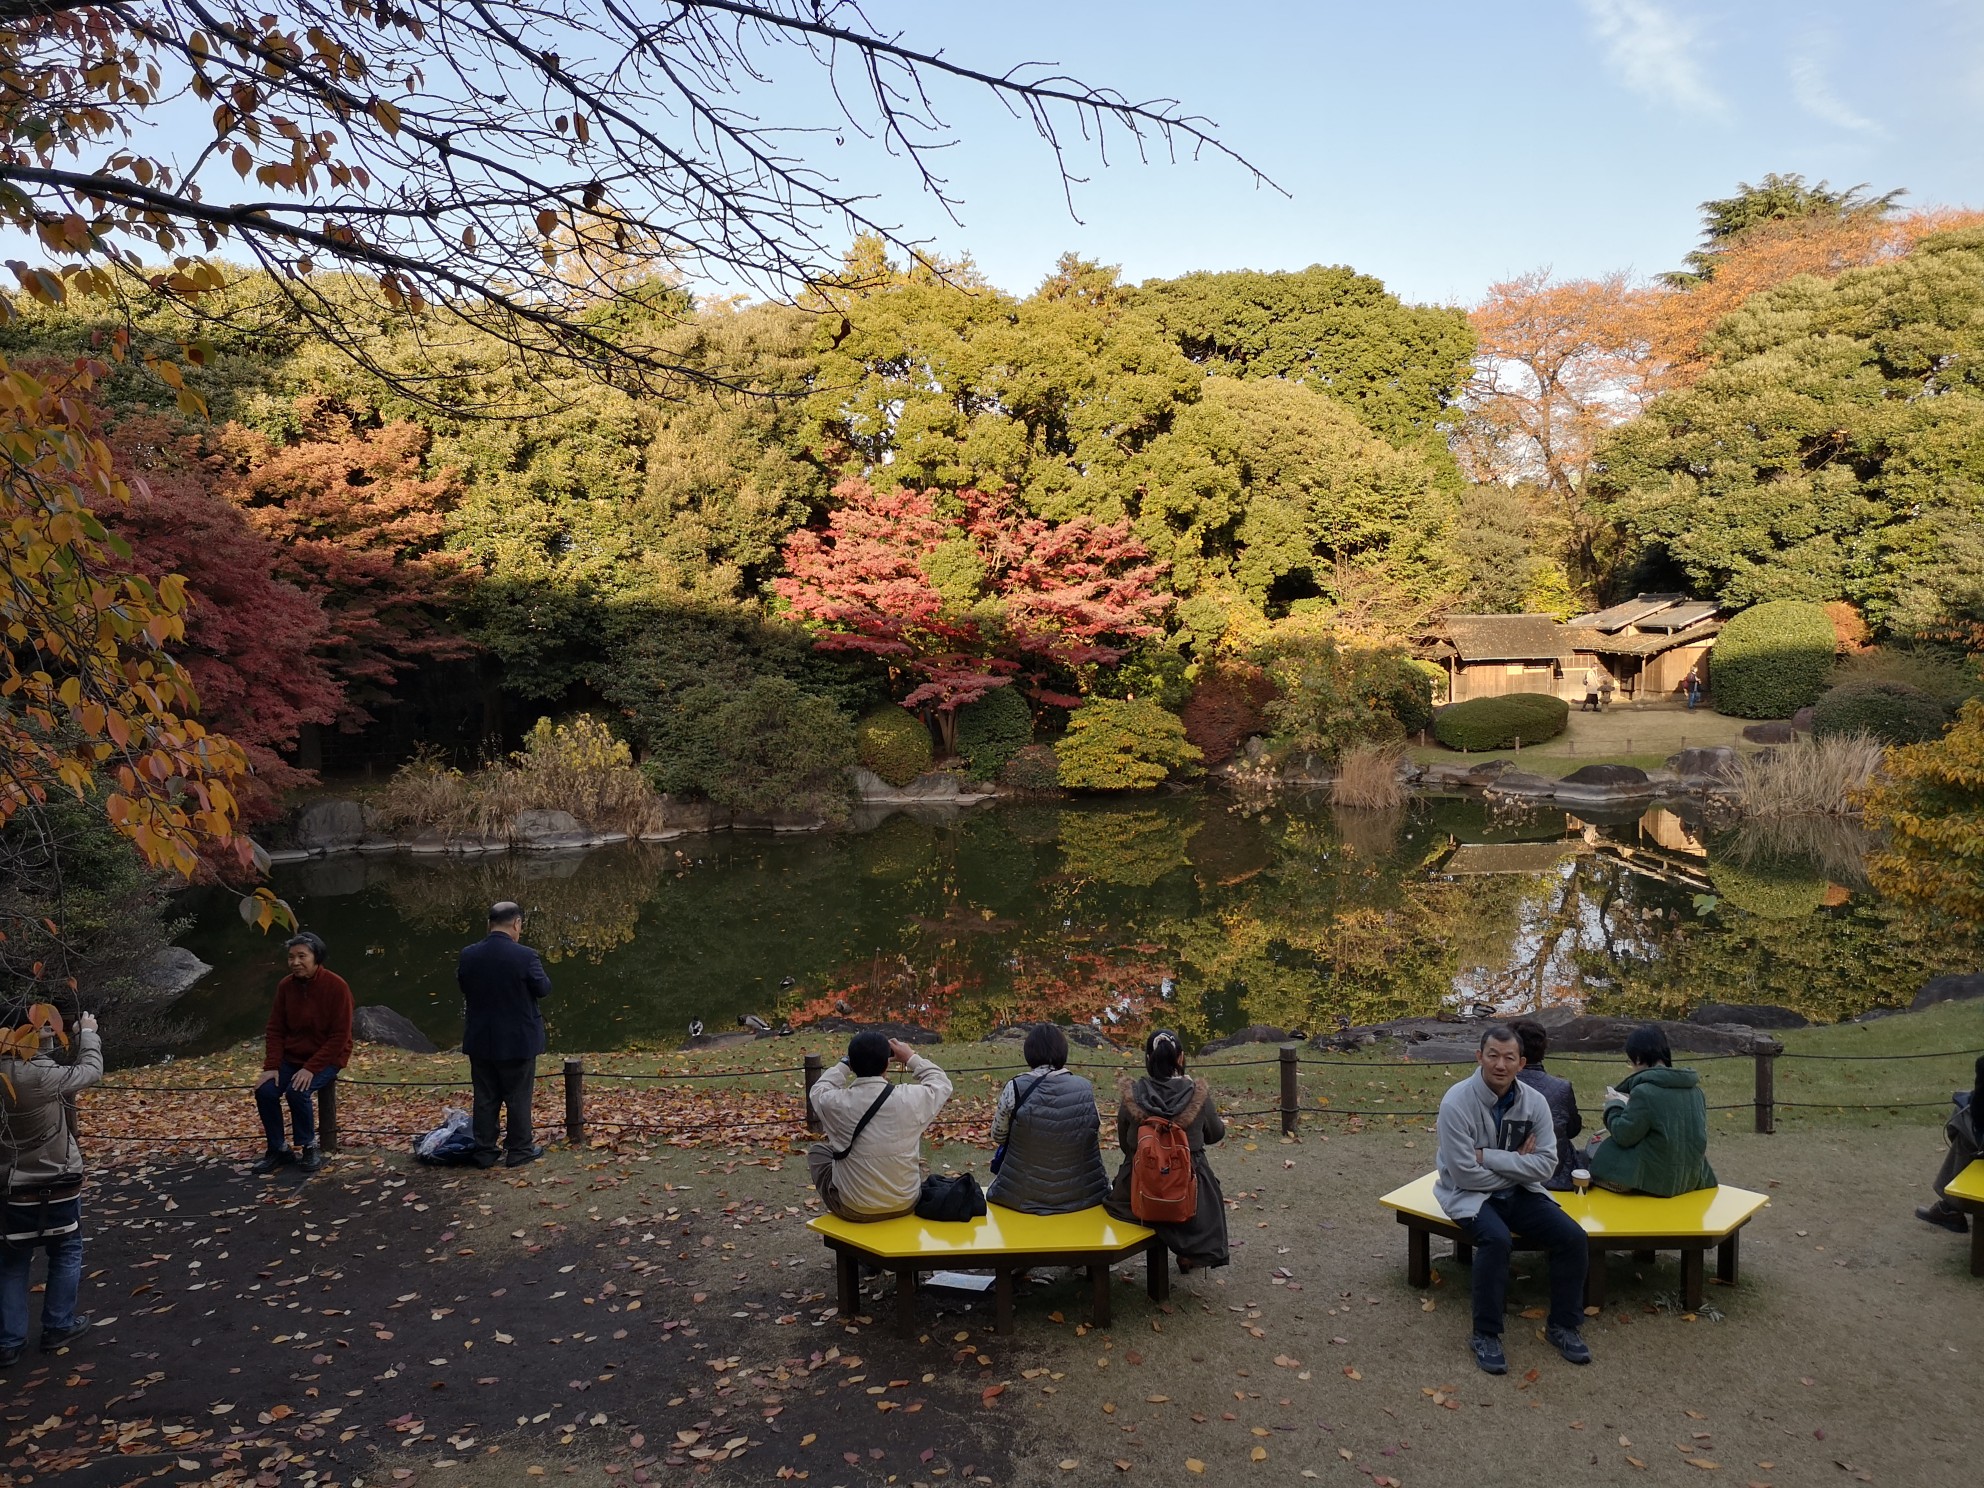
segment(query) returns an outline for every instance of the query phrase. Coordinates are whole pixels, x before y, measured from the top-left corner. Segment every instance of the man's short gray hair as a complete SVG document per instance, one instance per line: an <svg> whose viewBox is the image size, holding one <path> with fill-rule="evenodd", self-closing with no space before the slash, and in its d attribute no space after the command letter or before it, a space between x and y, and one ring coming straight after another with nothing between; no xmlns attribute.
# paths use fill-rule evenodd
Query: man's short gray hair
<svg viewBox="0 0 1984 1488"><path fill-rule="evenodd" d="M487 921L492 925L505 925L521 920L523 913L522 907L517 903L512 901L501 901L491 906Z"/></svg>
<svg viewBox="0 0 1984 1488"><path fill-rule="evenodd" d="M1505 1023L1493 1022L1485 1026L1477 1048L1484 1048L1490 1042L1507 1042L1521 1045L1521 1039L1515 1030Z"/></svg>

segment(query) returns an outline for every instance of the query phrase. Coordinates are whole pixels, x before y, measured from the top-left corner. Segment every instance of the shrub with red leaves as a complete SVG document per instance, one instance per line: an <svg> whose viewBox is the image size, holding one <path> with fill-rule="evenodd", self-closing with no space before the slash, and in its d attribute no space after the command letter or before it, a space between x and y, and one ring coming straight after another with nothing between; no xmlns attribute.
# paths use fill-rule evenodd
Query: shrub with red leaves
<svg viewBox="0 0 1984 1488"><path fill-rule="evenodd" d="M1220 659L1202 667L1181 713L1187 739L1202 751L1207 766L1228 761L1246 738L1266 731L1264 707L1275 695L1273 685L1260 668L1244 662Z"/></svg>

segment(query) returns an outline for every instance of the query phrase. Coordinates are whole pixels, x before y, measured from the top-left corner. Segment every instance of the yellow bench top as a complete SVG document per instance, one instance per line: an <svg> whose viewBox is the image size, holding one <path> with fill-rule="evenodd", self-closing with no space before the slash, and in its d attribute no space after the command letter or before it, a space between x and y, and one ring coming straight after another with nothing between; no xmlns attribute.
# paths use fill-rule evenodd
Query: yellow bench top
<svg viewBox="0 0 1984 1488"><path fill-rule="evenodd" d="M1769 1203L1766 1195L1725 1184L1713 1189L1706 1189L1666 1198L1637 1194L1621 1194L1594 1187L1582 1196L1570 1191L1549 1194L1592 1238L1619 1239L1698 1236L1719 1240L1727 1237ZM1380 1198L1380 1204L1403 1213L1434 1220L1448 1219L1434 1197L1435 1174L1430 1172Z"/></svg>
<svg viewBox="0 0 1984 1488"><path fill-rule="evenodd" d="M1949 1199L1984 1204L1984 1160L1974 1160L1947 1185L1945 1193Z"/></svg>
<svg viewBox="0 0 1984 1488"><path fill-rule="evenodd" d="M1037 1216L989 1204L987 1215L962 1222L930 1222L911 1215L876 1222L851 1222L829 1214L808 1221L811 1229L831 1239L846 1242L878 1257L901 1259L963 1260L1001 1254L1080 1253L1121 1254L1148 1242L1156 1232L1138 1224L1113 1219L1099 1206L1061 1215Z"/></svg>

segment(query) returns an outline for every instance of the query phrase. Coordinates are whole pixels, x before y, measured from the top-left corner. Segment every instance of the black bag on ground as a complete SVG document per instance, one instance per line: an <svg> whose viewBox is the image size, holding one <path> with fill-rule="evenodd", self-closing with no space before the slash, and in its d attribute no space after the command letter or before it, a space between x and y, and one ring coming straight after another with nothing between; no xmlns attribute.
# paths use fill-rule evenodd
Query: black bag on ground
<svg viewBox="0 0 1984 1488"><path fill-rule="evenodd" d="M987 1214L987 1205L981 1186L971 1171L954 1175L931 1175L924 1177L914 1213L919 1218L935 1222L963 1222Z"/></svg>

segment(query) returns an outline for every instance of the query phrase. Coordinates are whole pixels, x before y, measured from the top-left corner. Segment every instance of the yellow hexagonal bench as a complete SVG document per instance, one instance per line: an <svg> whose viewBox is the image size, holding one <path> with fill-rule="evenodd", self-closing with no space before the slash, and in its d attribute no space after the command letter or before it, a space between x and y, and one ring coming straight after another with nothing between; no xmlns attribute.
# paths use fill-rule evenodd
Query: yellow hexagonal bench
<svg viewBox="0 0 1984 1488"><path fill-rule="evenodd" d="M1710 1245L1718 1249L1718 1280L1731 1286L1737 1281L1740 1231L1769 1201L1766 1195L1727 1185L1666 1198L1641 1194L1625 1194L1594 1188L1586 1193L1553 1192L1549 1195L1586 1230L1591 1256L1586 1285L1586 1306L1605 1305L1605 1251L1630 1251L1648 1258L1662 1249L1680 1252L1684 1305L1691 1310L1703 1305L1704 1255ZM1456 1241L1455 1258L1469 1262L1473 1249L1434 1199L1435 1173L1429 1173L1379 1199L1408 1230L1408 1280L1414 1287L1431 1285L1430 1237L1437 1233Z"/></svg>
<svg viewBox="0 0 1984 1488"><path fill-rule="evenodd" d="M1113 1219L1099 1206L1061 1215L1039 1216L990 1205L987 1214L969 1221L948 1223L923 1220L912 1215L863 1224L826 1214L808 1221L836 1257L837 1306L843 1318L860 1314L859 1266L865 1263L897 1274L897 1325L905 1335L914 1333L914 1293L918 1274L939 1269L993 1270L996 1332L1012 1333L1015 1276L1040 1265L1084 1267L1090 1278L1093 1326L1107 1326L1111 1315L1109 1277L1112 1264L1141 1252L1146 1256L1148 1295L1159 1302L1169 1296L1168 1254L1154 1231L1138 1224Z"/></svg>
<svg viewBox="0 0 1984 1488"><path fill-rule="evenodd" d="M1970 1162L1945 1189L1945 1197L1971 1218L1971 1251L1970 1274L1984 1278L1984 1159Z"/></svg>

